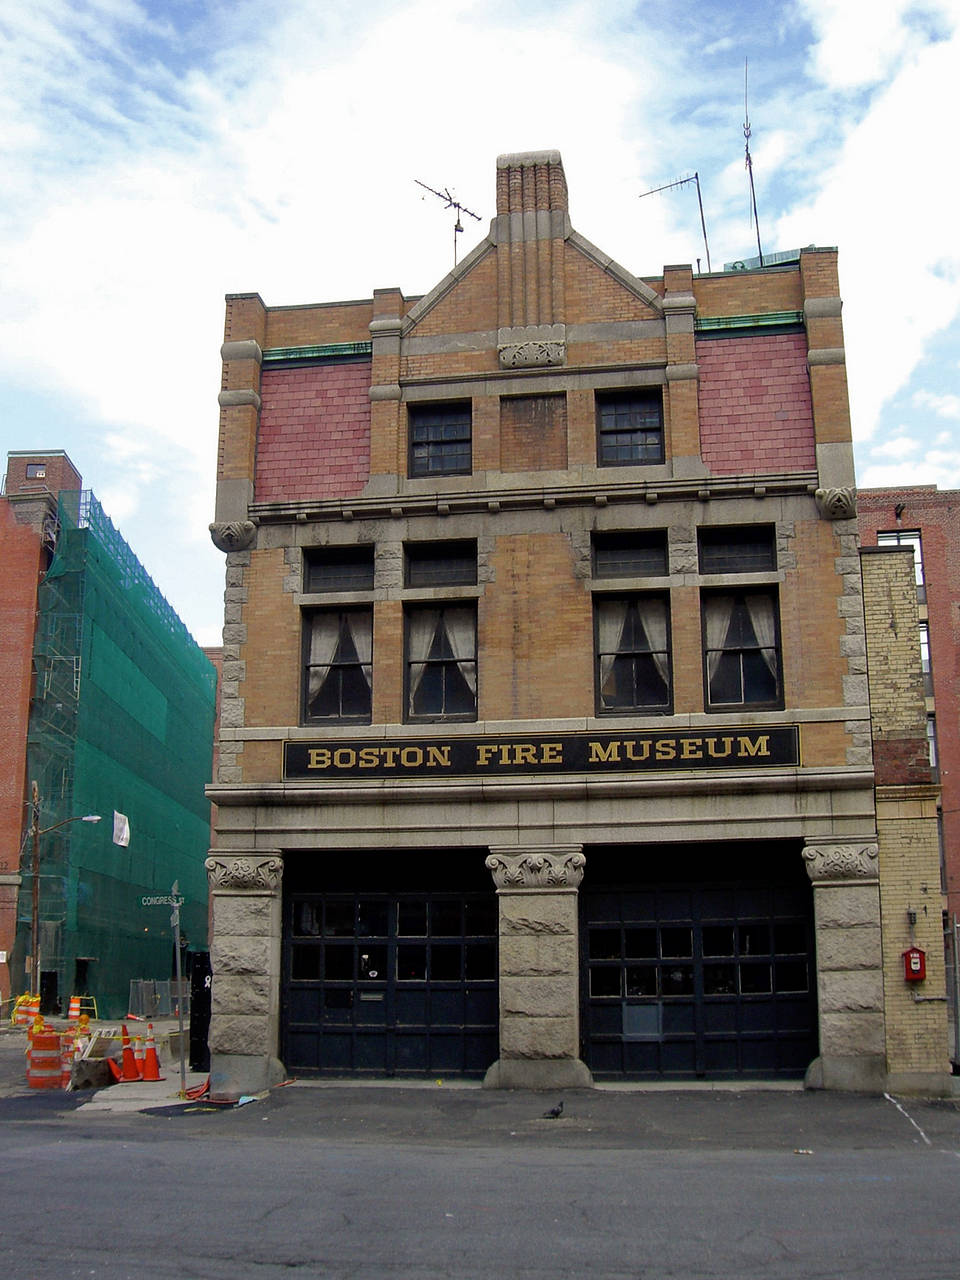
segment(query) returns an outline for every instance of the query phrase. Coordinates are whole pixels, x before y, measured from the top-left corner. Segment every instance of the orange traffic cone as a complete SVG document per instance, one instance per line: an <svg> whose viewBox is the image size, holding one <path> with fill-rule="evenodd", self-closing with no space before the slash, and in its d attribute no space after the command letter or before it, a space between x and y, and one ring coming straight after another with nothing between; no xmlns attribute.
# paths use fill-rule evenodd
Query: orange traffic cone
<svg viewBox="0 0 960 1280"><path fill-rule="evenodd" d="M144 1062L144 1047L142 1039L139 1035L134 1038L133 1048L135 1064L137 1072L138 1079L143 1080Z"/></svg>
<svg viewBox="0 0 960 1280"><path fill-rule="evenodd" d="M140 1077L137 1070L134 1054L127 1029L126 1024L122 1024L122 1067L121 1082L139 1081Z"/></svg>
<svg viewBox="0 0 960 1280"><path fill-rule="evenodd" d="M113 1058L106 1059L110 1071L115 1082L121 1082L123 1078L121 1068Z"/></svg>
<svg viewBox="0 0 960 1280"><path fill-rule="evenodd" d="M156 1048L153 1028L153 1024L149 1023L143 1066L143 1081L148 1082L157 1082L166 1079L159 1072L159 1061Z"/></svg>

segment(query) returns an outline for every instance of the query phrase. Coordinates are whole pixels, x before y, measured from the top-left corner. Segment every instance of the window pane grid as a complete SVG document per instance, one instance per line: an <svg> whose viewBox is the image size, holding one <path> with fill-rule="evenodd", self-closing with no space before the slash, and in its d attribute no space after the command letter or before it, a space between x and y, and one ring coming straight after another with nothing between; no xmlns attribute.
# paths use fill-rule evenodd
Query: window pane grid
<svg viewBox="0 0 960 1280"><path fill-rule="evenodd" d="M601 465L652 464L663 462L663 443L662 408L660 393L611 396L597 396L598 431L598 460Z"/></svg>
<svg viewBox="0 0 960 1280"><path fill-rule="evenodd" d="M411 474L418 475L469 472L471 467L471 411L469 406L412 406L409 410Z"/></svg>

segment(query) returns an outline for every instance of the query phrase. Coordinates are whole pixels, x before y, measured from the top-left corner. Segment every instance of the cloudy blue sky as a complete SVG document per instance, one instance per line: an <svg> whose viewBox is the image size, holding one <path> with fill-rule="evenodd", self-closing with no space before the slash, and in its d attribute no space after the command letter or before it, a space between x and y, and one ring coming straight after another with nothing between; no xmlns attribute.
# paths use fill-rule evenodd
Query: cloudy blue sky
<svg viewBox="0 0 960 1280"><path fill-rule="evenodd" d="M861 486L913 482L960 488L960 265L955 138L960 61L960 0L551 0L367 0L362 6L311 0L34 0L0 8L0 446L9 449L64 448L161 589L202 644L219 643L224 562L207 537L212 517L224 293L257 291L269 306L370 296L375 288L398 286L409 296L424 293L452 266L452 215L413 181L449 188L483 220L467 220L460 255L481 239L494 212L495 159L498 153L557 147L564 157L574 227L638 275L657 275L664 264L705 258L694 189L689 186L640 200L646 190L699 171L713 267L756 253L744 166L744 60L748 58L753 160L765 253L812 244L839 246L851 399Z"/></svg>

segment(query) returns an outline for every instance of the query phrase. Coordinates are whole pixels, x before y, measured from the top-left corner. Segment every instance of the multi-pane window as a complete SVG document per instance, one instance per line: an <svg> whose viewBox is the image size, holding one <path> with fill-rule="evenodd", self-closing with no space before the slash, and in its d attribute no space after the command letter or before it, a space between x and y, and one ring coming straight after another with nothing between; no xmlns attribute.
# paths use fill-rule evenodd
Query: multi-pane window
<svg viewBox="0 0 960 1280"><path fill-rule="evenodd" d="M596 399L598 446L598 464L604 466L656 464L664 462L664 445L662 395L660 388L647 390L635 389L624 392L609 393L597 392Z"/></svg>
<svg viewBox="0 0 960 1280"><path fill-rule="evenodd" d="M476 609L471 605L409 606L406 611L407 720L476 719L477 704Z"/></svg>
<svg viewBox="0 0 960 1280"><path fill-rule="evenodd" d="M665 576L668 570L668 559L666 530L637 530L623 532L597 533L593 534L593 571L595 578Z"/></svg>
<svg viewBox="0 0 960 1280"><path fill-rule="evenodd" d="M372 669L372 608L317 610L305 614L305 636L304 718L306 722L329 721L369 721L371 713Z"/></svg>
<svg viewBox="0 0 960 1280"><path fill-rule="evenodd" d="M309 548L304 551L304 590L308 593L359 591L371 591L374 584L374 548L370 545L320 548Z"/></svg>
<svg viewBox="0 0 960 1280"><path fill-rule="evenodd" d="M900 547L913 549L915 568L915 580L918 586L924 581L921 540L920 532L916 530L896 530L877 533L877 545L881 547Z"/></svg>
<svg viewBox="0 0 960 1280"><path fill-rule="evenodd" d="M415 477L449 474L468 474L471 470L471 407L469 402L410 405L408 410L410 475Z"/></svg>
<svg viewBox="0 0 960 1280"><path fill-rule="evenodd" d="M719 573L726 574L770 571L776 569L776 547L774 525L756 525L705 527L698 529L699 565L701 573Z"/></svg>
<svg viewBox="0 0 960 1280"><path fill-rule="evenodd" d="M731 593L704 593L702 599L704 658L708 710L724 709L735 706L756 707L782 707L782 688L777 597L771 589Z"/></svg>
<svg viewBox="0 0 960 1280"><path fill-rule="evenodd" d="M934 697L930 651L929 628L927 621L919 623L919 632L921 659L921 665L925 697Z"/></svg>
<svg viewBox="0 0 960 1280"><path fill-rule="evenodd" d="M595 599L595 626L597 701L599 713L622 713L634 711L660 712L669 711L672 705L668 602L664 596L599 597Z"/></svg>
<svg viewBox="0 0 960 1280"><path fill-rule="evenodd" d="M404 548L405 558L404 575L406 587L426 587L456 585L474 585L477 581L477 547L475 541L463 540L446 542L407 543Z"/></svg>

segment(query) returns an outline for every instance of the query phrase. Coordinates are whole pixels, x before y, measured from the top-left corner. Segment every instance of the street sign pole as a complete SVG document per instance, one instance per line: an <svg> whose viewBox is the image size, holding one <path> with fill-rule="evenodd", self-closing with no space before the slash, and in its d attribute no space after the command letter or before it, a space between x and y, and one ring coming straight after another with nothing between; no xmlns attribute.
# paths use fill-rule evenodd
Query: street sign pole
<svg viewBox="0 0 960 1280"><path fill-rule="evenodd" d="M180 937L180 914L178 894L178 880L172 886L171 895L173 902L173 908L171 916L171 924L174 934L175 961L179 1039L180 1073L181 1086L180 1095L183 1099L186 1095L186 1083L182 983Z"/></svg>

